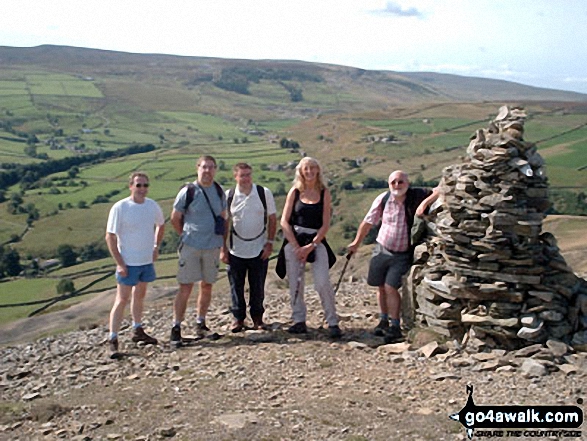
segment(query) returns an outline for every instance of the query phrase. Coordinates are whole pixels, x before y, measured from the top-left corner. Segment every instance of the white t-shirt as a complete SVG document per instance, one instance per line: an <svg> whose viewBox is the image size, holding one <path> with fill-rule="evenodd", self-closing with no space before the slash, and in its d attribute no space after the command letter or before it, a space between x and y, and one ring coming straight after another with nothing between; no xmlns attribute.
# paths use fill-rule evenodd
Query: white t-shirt
<svg viewBox="0 0 587 441"><path fill-rule="evenodd" d="M259 256L263 249L267 239L267 233L262 234L265 225L263 225L264 215L264 208L255 184L254 183L248 196L240 192L237 185L235 191L230 210L233 227L240 237L247 239L257 238L250 241L242 240L234 234L230 233L232 240L232 245L230 245L230 236L229 241L230 253L238 257L245 258L253 258ZM277 213L273 196L269 189L265 187L265 196L267 207L267 216ZM227 199L230 190L226 190Z"/></svg>
<svg viewBox="0 0 587 441"><path fill-rule="evenodd" d="M127 266L138 266L153 263L153 249L155 244L155 226L164 224L165 220L160 206L152 199L146 198L144 203L136 203L129 197L116 202L112 207L109 214L106 232L116 234L117 238L118 249Z"/></svg>

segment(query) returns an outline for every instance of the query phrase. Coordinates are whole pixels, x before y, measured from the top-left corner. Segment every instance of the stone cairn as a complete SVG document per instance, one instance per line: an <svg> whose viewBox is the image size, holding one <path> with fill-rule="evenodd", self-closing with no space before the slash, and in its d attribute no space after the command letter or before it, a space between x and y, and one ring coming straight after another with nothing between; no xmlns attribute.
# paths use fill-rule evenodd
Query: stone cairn
<svg viewBox="0 0 587 441"><path fill-rule="evenodd" d="M584 347L587 342L587 282L575 275L560 253L553 235L541 232L545 211L549 208L548 187L543 161L534 144L523 140L523 132L526 115L523 109L503 106L489 127L475 133L467 149L467 156L463 163L446 167L440 183L441 195L434 221L427 224L435 234L426 242L427 250L411 269L406 285L407 295L414 300L415 318L442 335L467 341L472 335L492 347L515 349L553 339Z"/></svg>

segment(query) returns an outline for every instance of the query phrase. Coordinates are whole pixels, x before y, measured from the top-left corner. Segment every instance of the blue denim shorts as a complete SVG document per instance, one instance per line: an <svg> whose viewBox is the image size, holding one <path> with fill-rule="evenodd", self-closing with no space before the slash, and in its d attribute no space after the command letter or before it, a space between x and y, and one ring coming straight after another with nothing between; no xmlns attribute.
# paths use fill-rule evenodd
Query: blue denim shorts
<svg viewBox="0 0 587 441"><path fill-rule="evenodd" d="M136 266L127 266L127 277L121 277L117 271L116 276L117 283L122 284L120 285L134 286L141 282L152 282L156 279L156 275L154 266L151 262L151 264Z"/></svg>

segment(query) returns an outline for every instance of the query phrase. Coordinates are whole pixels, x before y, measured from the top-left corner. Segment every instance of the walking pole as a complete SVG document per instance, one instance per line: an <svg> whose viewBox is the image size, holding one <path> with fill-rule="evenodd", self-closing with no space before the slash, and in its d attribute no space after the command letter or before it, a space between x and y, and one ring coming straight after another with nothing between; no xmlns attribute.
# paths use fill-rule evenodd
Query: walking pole
<svg viewBox="0 0 587 441"><path fill-rule="evenodd" d="M353 253L351 252L349 252L346 256L346 261L343 268L340 276L334 291L334 295L335 294L337 293L340 286L341 282L343 278L347 267L349 263L351 257Z"/></svg>
<svg viewBox="0 0 587 441"><path fill-rule="evenodd" d="M300 289L303 275L304 274L304 270L305 262L300 262L299 267L297 281L296 289L294 297L293 305L297 304L297 300L299 293Z"/></svg>

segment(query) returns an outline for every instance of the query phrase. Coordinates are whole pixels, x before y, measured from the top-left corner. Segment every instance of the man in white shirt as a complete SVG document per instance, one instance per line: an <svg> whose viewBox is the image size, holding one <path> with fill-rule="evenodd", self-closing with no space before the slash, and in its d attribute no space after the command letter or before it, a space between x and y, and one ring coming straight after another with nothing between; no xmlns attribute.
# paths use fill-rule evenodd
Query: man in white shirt
<svg viewBox="0 0 587 441"><path fill-rule="evenodd" d="M248 274L250 296L249 301L250 316L253 322L253 329L266 329L263 321L264 305L264 287L268 265L268 259L272 252L276 229L276 210L273 195L269 189L253 184L252 177L252 167L245 163L239 163L234 166L233 170L237 188L226 190L230 227L225 236L225 243L221 251L221 260L228 265L228 275L231 286L232 312L235 319L232 328L232 332L239 332L245 329L244 323L246 316L246 302L244 294L245 280Z"/></svg>
<svg viewBox="0 0 587 441"><path fill-rule="evenodd" d="M131 311L133 322L133 341L148 344L157 344L157 340L145 333L142 324L143 305L148 283L154 281L156 277L153 263L158 257L158 247L163 238L165 220L160 206L153 200L146 197L149 186L148 176L142 172L133 172L129 179L130 196L114 204L109 213L105 239L109 250L116 263L117 294L110 316L110 327L109 346L111 358L118 358L118 334L127 303L131 300Z"/></svg>

